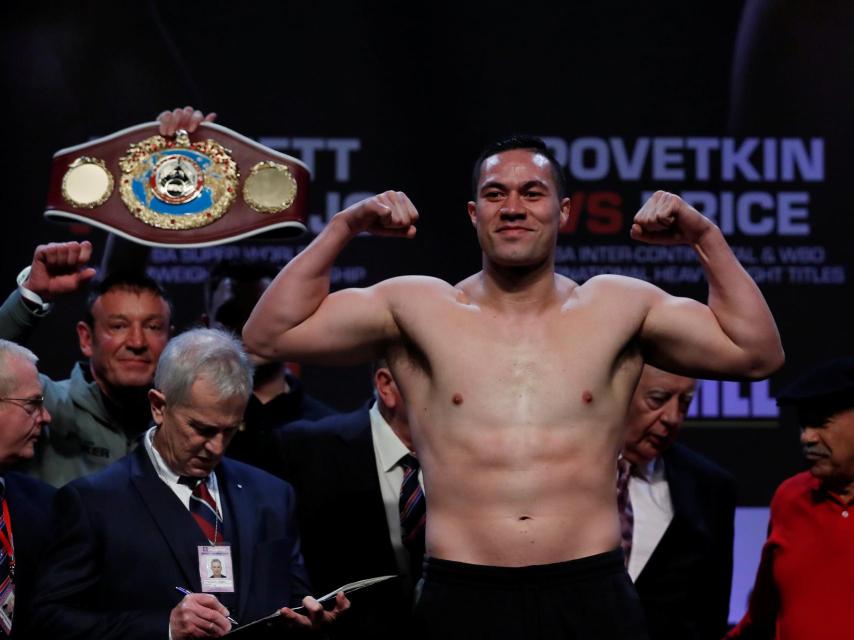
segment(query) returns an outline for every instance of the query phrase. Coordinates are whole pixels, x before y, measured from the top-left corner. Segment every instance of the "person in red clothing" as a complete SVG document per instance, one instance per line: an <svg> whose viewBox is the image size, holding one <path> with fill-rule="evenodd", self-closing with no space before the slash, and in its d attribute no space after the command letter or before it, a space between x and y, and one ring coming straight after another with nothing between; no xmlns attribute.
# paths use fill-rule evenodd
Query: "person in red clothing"
<svg viewBox="0 0 854 640"><path fill-rule="evenodd" d="M822 365L796 380L778 396L778 405L795 405L801 427L801 441L810 469L783 481L772 499L769 529L747 613L725 639L826 640L850 640L853 635L850 610L854 597L854 357L845 357Z"/></svg>

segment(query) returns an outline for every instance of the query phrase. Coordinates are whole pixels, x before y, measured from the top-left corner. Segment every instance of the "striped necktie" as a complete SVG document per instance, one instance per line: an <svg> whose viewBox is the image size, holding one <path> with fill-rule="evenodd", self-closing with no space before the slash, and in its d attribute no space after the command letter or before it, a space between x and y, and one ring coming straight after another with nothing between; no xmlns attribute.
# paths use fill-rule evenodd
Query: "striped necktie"
<svg viewBox="0 0 854 640"><path fill-rule="evenodd" d="M213 544L218 544L224 540L224 528L223 521L214 499L207 486L207 478L198 478L182 476L179 480L180 483L192 488L192 493L190 498L189 509L207 539Z"/></svg>
<svg viewBox="0 0 854 640"><path fill-rule="evenodd" d="M399 461L404 472L399 501L400 519L402 540L405 548L409 551L414 578L417 579L420 574L420 566L424 554L425 544L426 501L418 479L419 463L413 455L407 454Z"/></svg>
<svg viewBox="0 0 854 640"><path fill-rule="evenodd" d="M617 463L618 472L617 485L617 504L619 512L621 531L621 545L624 555L626 567L628 565L629 559L632 547L634 517L629 490L629 481L631 477L633 465L626 459L620 458Z"/></svg>
<svg viewBox="0 0 854 640"><path fill-rule="evenodd" d="M9 512L5 496L5 486L0 482L0 537L2 537L2 545L0 545L0 594L3 594L4 601L7 603L4 608L4 615L8 620L10 626L14 612L14 589L15 563L13 555L11 525L7 520ZM5 620L0 627L0 636L6 637L6 633L11 632L11 625L8 629Z"/></svg>

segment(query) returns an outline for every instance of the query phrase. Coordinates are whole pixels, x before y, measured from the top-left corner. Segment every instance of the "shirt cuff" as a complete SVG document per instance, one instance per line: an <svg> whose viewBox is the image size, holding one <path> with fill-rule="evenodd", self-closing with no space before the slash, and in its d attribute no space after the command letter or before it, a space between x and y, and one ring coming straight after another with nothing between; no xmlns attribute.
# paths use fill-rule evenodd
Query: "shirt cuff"
<svg viewBox="0 0 854 640"><path fill-rule="evenodd" d="M46 302L36 293L26 288L23 283L28 279L31 270L31 266L27 266L19 273L16 280L19 292L24 301L30 303L26 306L33 311L36 315L46 315L52 308L52 303Z"/></svg>

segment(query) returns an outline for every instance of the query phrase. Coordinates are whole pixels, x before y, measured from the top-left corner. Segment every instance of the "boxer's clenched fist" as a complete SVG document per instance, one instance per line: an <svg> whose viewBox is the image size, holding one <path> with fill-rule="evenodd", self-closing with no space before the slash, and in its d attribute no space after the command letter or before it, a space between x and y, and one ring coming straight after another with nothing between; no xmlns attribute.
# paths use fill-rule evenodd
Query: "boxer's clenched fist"
<svg viewBox="0 0 854 640"><path fill-rule="evenodd" d="M403 192L397 191L387 191L361 201L349 207L337 215L344 219L352 233L356 234L366 231L375 235L413 238L416 233L416 224L419 215L413 204Z"/></svg>
<svg viewBox="0 0 854 640"><path fill-rule="evenodd" d="M715 227L713 223L675 194L657 190L635 215L630 235L634 239L653 244L691 244L697 242L704 233Z"/></svg>

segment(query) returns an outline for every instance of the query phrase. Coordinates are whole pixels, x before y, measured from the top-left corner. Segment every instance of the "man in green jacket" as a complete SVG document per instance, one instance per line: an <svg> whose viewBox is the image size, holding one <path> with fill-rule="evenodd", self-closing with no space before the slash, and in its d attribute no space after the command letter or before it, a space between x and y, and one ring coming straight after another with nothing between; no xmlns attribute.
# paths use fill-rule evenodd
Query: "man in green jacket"
<svg viewBox="0 0 854 640"><path fill-rule="evenodd" d="M155 368L170 333L171 308L158 284L140 272L112 273L94 288L88 300L86 317L76 326L81 351L88 361L75 364L68 379L57 381L41 375L47 409L54 419L40 442L36 458L24 470L57 487L73 479L101 469L129 452L150 421L146 395L151 385ZM91 253L90 243L67 242L37 246L32 263L18 278L19 286L0 308L0 337L24 343L49 309L54 298L79 290L94 276L95 270L87 266Z"/></svg>

